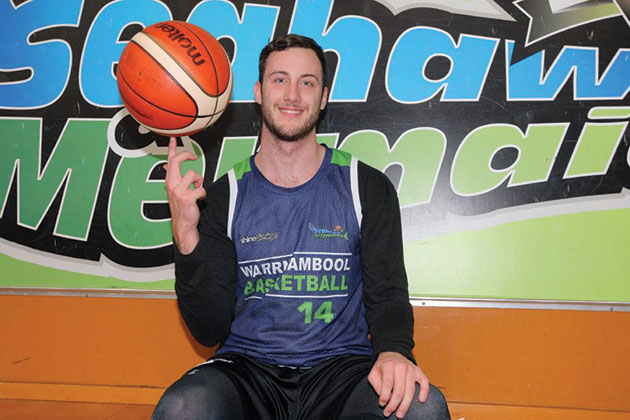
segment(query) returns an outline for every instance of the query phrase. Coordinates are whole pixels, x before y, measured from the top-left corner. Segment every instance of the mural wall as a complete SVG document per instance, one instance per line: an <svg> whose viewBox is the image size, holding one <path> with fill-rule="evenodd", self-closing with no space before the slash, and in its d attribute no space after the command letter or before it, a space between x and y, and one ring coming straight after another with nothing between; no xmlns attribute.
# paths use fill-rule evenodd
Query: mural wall
<svg viewBox="0 0 630 420"><path fill-rule="evenodd" d="M0 61L0 288L173 289L172 242L162 167L168 140L139 127L122 106L114 78L117 61L128 40L146 25L172 19L188 21L202 27L219 39L231 58L234 75L232 102L218 123L203 132L180 139L180 144L202 157L188 166L214 179L253 151L261 120L253 95L259 50L273 37L291 32L312 36L327 52L331 99L319 125L319 141L349 152L386 173L398 189L402 213L407 267L411 296L630 302L630 164L628 123L630 119L630 3L623 0L416 1L410 0L294 0L248 1L64 0L62 7L55 0L0 0L2 50Z"/></svg>

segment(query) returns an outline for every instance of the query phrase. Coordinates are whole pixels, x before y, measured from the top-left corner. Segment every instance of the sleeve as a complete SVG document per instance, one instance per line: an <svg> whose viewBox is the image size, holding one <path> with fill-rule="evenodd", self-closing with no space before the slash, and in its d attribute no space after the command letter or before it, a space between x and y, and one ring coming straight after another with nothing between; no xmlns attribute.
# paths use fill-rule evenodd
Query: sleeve
<svg viewBox="0 0 630 420"><path fill-rule="evenodd" d="M415 363L411 350L414 346L413 335L413 311L409 301L407 277L404 264L400 210L397 194L392 184L386 176L372 167L359 162L358 167L359 194L361 205L361 247L360 251L363 279L364 301L367 321L372 340L375 358L382 351L392 351L400 353Z"/></svg>
<svg viewBox="0 0 630 420"><path fill-rule="evenodd" d="M175 277L175 288L179 309L190 331L197 341L203 345L211 347L227 338L234 314L236 279L236 255L233 242L227 235L227 225L229 202L229 185L226 175L207 188L207 196L200 204L201 215L198 228L201 240L191 254L181 255L174 245Z"/></svg>

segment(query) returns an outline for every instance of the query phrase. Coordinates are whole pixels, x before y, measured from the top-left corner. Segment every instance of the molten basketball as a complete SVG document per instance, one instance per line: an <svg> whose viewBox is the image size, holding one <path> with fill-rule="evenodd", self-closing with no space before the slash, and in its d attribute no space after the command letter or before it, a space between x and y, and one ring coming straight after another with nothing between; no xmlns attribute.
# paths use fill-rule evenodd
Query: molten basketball
<svg viewBox="0 0 630 420"><path fill-rule="evenodd" d="M151 25L135 35L122 52L117 69L117 82L122 101L129 112L140 124L157 133L168 136L178 136L192 134L206 128L217 121L227 106L232 90L232 74L229 59L225 51L216 39L202 28L189 23L177 21L168 21Z"/></svg>

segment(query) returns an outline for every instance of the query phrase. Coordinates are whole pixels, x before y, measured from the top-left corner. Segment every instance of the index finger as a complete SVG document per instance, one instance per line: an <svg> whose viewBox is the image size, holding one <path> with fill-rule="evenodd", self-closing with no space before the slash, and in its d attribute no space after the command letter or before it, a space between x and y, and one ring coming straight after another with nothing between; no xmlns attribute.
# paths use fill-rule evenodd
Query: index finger
<svg viewBox="0 0 630 420"><path fill-rule="evenodd" d="M172 137L171 135L168 146L168 158L169 162L170 160L176 153L177 142L176 137Z"/></svg>
<svg viewBox="0 0 630 420"><path fill-rule="evenodd" d="M181 177L180 170L180 164L175 160L176 155L176 151L177 143L176 137L170 137L168 146L167 165L165 166L166 174L166 178L167 186L170 184L174 185L178 182Z"/></svg>

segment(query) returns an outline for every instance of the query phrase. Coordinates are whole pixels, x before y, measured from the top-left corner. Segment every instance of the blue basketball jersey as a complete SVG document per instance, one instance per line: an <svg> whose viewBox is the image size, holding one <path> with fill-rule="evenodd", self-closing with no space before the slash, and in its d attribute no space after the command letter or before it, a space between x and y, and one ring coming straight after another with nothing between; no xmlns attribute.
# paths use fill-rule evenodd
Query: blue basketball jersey
<svg viewBox="0 0 630 420"><path fill-rule="evenodd" d="M363 303L362 278L359 251L361 213L357 177L357 161L345 152L327 148L321 167L312 179L298 187L284 188L270 183L256 168L253 156L237 165L228 173L230 196L227 232L235 245L238 269L235 314L229 335L216 354L233 351L249 355L267 363L290 366L313 366L325 359L342 354L372 355L372 348L367 336L368 331Z"/></svg>

